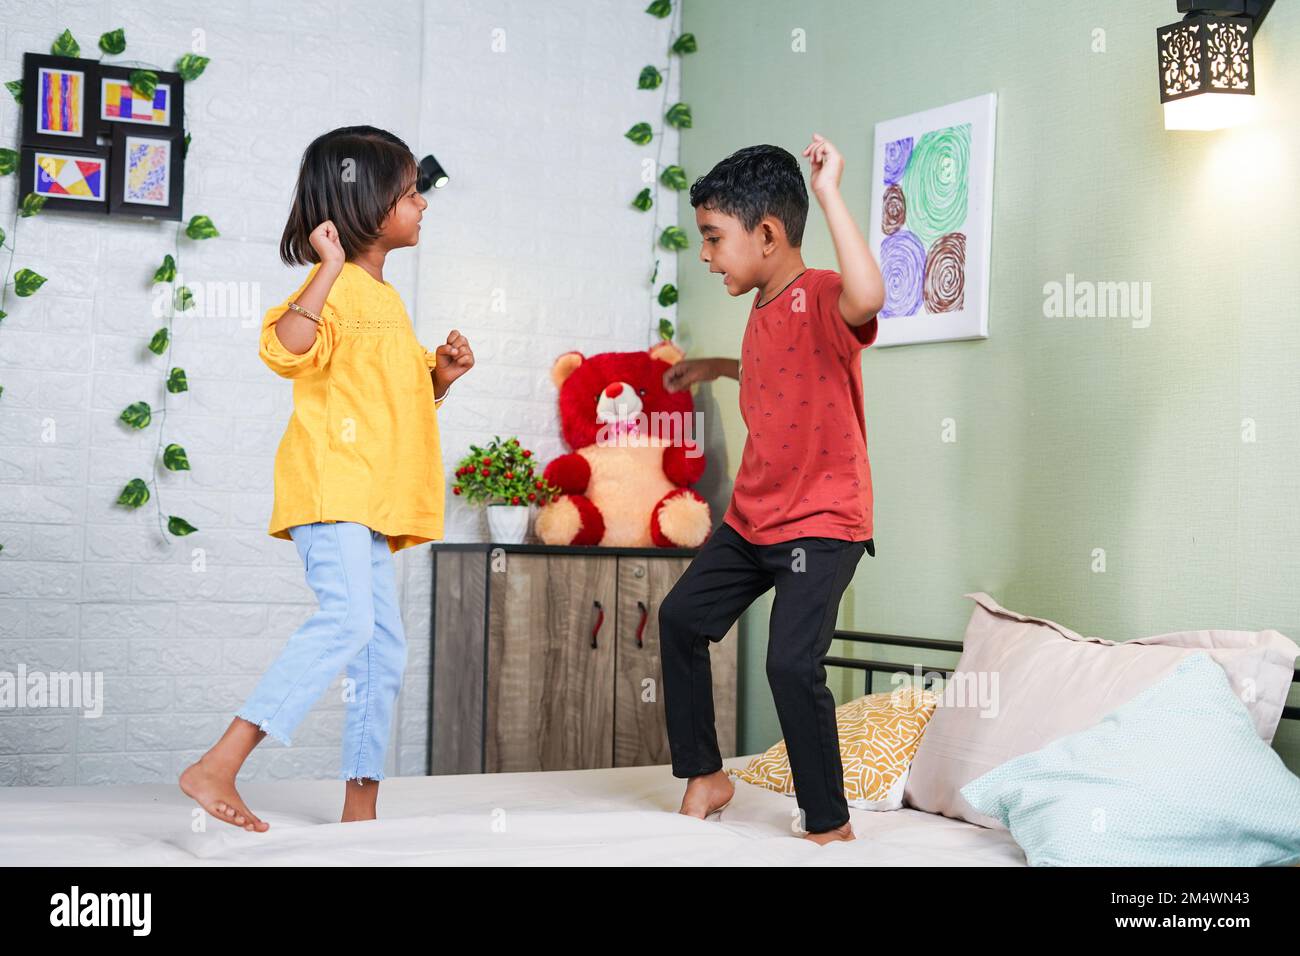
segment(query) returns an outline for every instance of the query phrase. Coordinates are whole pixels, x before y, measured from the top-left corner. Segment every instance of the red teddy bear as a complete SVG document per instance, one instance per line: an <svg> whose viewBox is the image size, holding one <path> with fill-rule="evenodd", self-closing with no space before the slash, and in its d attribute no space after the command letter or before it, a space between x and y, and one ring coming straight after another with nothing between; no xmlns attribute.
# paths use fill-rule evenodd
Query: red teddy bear
<svg viewBox="0 0 1300 956"><path fill-rule="evenodd" d="M546 544L642 547L699 547L713 528L708 503L689 487L701 478L706 458L694 439L694 403L689 389L671 393L662 386L665 371L685 356L674 344L663 342L646 351L599 354L586 358L579 352L564 353L555 362L550 375L557 386L563 436L572 451L548 463L543 476L565 494L541 509L536 520L536 533Z"/></svg>

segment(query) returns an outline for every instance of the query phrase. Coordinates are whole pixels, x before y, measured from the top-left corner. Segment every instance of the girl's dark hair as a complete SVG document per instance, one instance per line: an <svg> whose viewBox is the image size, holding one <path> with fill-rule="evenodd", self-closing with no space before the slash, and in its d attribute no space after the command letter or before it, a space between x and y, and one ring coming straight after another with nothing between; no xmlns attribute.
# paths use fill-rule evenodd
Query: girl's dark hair
<svg viewBox="0 0 1300 956"><path fill-rule="evenodd" d="M695 181L689 192L691 207L711 209L737 217L748 232L754 230L765 216L772 215L783 223L790 246L800 246L808 209L808 196L798 161L787 151L774 145L755 145L738 150L715 165L709 173Z"/></svg>
<svg viewBox="0 0 1300 956"><path fill-rule="evenodd" d="M349 261L378 238L382 222L418 177L418 164L407 145L394 134L367 125L337 128L316 138L305 150L301 163L293 202L280 244L280 256L287 265L308 265L320 259L309 242L309 234L327 218L335 224L346 257Z"/></svg>

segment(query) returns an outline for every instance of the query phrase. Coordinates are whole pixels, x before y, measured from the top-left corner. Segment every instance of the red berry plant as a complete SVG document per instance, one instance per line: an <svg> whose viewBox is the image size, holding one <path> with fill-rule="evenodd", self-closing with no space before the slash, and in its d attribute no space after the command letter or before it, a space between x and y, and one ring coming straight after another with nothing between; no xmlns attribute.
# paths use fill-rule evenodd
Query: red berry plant
<svg viewBox="0 0 1300 956"><path fill-rule="evenodd" d="M461 460L455 472L456 481L452 489L454 495L461 496L472 504L543 505L559 498L560 489L534 474L533 451L522 448L517 438L510 438L503 443L498 435L484 449L471 444L471 453Z"/></svg>

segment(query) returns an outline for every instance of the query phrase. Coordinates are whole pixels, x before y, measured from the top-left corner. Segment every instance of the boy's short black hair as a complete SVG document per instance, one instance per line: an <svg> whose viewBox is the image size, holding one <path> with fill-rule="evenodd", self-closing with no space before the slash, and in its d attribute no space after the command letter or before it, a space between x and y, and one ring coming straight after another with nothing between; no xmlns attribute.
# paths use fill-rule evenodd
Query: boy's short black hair
<svg viewBox="0 0 1300 956"><path fill-rule="evenodd" d="M770 145L755 145L738 150L721 161L706 175L696 180L689 190L692 208L703 206L738 218L746 230L753 231L765 216L772 215L782 222L791 246L800 247L808 209L808 194L798 162L793 155L781 147Z"/></svg>
<svg viewBox="0 0 1300 956"><path fill-rule="evenodd" d="M352 126L334 129L317 137L307 148L302 158L292 206L280 243L280 256L287 265L304 265L317 262L319 258L309 241L309 234L326 219L333 221L341 244L348 261L378 238L383 221L416 180L419 166L407 145L394 134L371 126Z"/></svg>

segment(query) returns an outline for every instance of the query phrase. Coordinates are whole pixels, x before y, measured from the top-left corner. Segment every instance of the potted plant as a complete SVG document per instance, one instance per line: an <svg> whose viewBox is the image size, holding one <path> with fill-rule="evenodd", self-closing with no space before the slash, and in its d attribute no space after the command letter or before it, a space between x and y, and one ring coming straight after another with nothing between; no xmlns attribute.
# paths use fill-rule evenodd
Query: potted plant
<svg viewBox="0 0 1300 956"><path fill-rule="evenodd" d="M529 529L532 504L542 505L559 497L560 490L535 474L532 451L521 447L517 438L512 437L503 442L498 435L484 448L472 444L470 453L460 461L455 473L456 481L451 491L473 505L486 505L491 541L507 543L524 543Z"/></svg>

